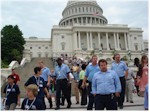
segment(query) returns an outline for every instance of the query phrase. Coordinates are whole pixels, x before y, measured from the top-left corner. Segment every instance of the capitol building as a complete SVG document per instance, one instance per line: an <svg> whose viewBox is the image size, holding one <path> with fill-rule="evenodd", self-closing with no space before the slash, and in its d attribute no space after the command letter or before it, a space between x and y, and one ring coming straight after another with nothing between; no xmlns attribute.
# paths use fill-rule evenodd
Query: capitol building
<svg viewBox="0 0 150 112"><path fill-rule="evenodd" d="M24 58L28 59L30 61L32 58L41 57L55 58L63 56L71 57L75 56L84 59L91 56L92 53L96 54L99 58L103 58L112 61L112 55L115 53L120 53L121 57L126 56L131 59L138 58L140 59L143 54L147 54L148 45L148 41L144 41L143 38L143 30L140 28L132 28L127 26L129 25L115 24L107 24L109 23L107 19L103 14L103 9L97 4L96 0L69 0L66 7L65 8L62 13L62 18L59 23L59 25L54 25L52 29L51 30L51 38L39 38L35 37L25 38L26 42L24 46Z"/></svg>

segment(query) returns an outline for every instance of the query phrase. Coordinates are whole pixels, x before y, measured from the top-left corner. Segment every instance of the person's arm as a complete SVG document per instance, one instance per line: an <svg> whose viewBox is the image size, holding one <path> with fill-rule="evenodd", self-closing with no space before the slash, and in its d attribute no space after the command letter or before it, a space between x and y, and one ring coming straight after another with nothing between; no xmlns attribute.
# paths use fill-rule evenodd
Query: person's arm
<svg viewBox="0 0 150 112"><path fill-rule="evenodd" d="M48 91L46 87L45 86L44 91L46 94L47 98L51 97L50 96Z"/></svg>
<svg viewBox="0 0 150 112"><path fill-rule="evenodd" d="M31 84L32 80L31 81L31 76L26 82L25 85L24 83L25 90L27 86Z"/></svg>
<svg viewBox="0 0 150 112"><path fill-rule="evenodd" d="M15 86L17 86L16 91L18 95L18 98L17 105L20 106L20 90L18 85Z"/></svg>
<svg viewBox="0 0 150 112"><path fill-rule="evenodd" d="M121 84L118 76L114 70L114 77L115 89L115 93L116 97L120 97L121 88Z"/></svg>
<svg viewBox="0 0 150 112"><path fill-rule="evenodd" d="M47 69L48 80L47 85L49 88L50 84L50 80L51 80L50 76L51 72L50 74L50 69Z"/></svg>
<svg viewBox="0 0 150 112"><path fill-rule="evenodd" d="M92 93L95 97L96 95L97 84L96 80L96 76L95 74L92 80Z"/></svg>
<svg viewBox="0 0 150 112"><path fill-rule="evenodd" d="M123 62L124 66L125 74L125 78L129 77L128 76L128 68L126 64L124 63L126 62Z"/></svg>
<svg viewBox="0 0 150 112"><path fill-rule="evenodd" d="M126 70L125 73L125 78L129 77L128 76L128 70Z"/></svg>
<svg viewBox="0 0 150 112"><path fill-rule="evenodd" d="M89 74L88 70L88 66L86 69L84 78L82 83L82 87L83 89L86 85L87 79Z"/></svg>
<svg viewBox="0 0 150 112"><path fill-rule="evenodd" d="M18 98L17 105L20 106L20 95L19 93Z"/></svg>

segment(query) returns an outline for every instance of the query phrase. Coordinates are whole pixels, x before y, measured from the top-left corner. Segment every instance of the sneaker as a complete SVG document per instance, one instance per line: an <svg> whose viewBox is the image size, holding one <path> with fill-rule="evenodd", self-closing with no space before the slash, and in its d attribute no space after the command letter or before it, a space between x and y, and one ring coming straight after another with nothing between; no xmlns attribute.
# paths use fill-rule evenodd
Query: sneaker
<svg viewBox="0 0 150 112"><path fill-rule="evenodd" d="M78 100L76 103L77 104L79 104Z"/></svg>
<svg viewBox="0 0 150 112"><path fill-rule="evenodd" d="M125 102L130 102L128 100Z"/></svg>
<svg viewBox="0 0 150 112"><path fill-rule="evenodd" d="M130 103L135 103L132 101L130 101Z"/></svg>

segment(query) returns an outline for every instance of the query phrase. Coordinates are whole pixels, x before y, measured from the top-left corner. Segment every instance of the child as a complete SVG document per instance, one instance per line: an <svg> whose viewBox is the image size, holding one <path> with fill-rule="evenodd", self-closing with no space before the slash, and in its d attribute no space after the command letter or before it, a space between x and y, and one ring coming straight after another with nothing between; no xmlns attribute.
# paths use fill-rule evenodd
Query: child
<svg viewBox="0 0 150 112"><path fill-rule="evenodd" d="M26 87L31 84L36 84L38 88L38 93L37 98L39 98L42 102L44 105L44 106L46 110L45 100L44 102L45 92L48 98L49 96L49 94L47 89L46 84L43 78L39 76L42 74L42 71L40 67L35 67L34 70L34 74L35 72L34 76L30 77L26 83L25 82L25 87Z"/></svg>
<svg viewBox="0 0 150 112"><path fill-rule="evenodd" d="M26 87L27 94L27 98L24 99L21 107L22 110L44 110L44 106L41 100L35 97L38 95L38 88L35 84L31 84Z"/></svg>
<svg viewBox="0 0 150 112"><path fill-rule="evenodd" d="M17 86L14 82L14 77L11 75L9 75L7 79L8 79L8 83L5 87L4 91L3 92L5 95L5 97L3 101L5 108L5 110L15 110L15 109L17 105L20 106L20 91L18 85Z"/></svg>
<svg viewBox="0 0 150 112"><path fill-rule="evenodd" d="M55 79L56 77L54 75L54 70L52 68L51 73L50 78L51 76L51 81L49 82L51 82L50 86L49 93L51 97L54 97L56 103L56 85L55 81L56 83ZM52 108L53 104L52 105L52 100L50 103L51 106L49 107Z"/></svg>

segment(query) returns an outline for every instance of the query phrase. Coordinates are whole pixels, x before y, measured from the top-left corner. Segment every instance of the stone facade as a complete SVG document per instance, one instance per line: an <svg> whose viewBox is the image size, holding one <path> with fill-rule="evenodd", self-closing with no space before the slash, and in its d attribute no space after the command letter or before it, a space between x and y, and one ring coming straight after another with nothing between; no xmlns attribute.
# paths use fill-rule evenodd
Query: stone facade
<svg viewBox="0 0 150 112"><path fill-rule="evenodd" d="M132 59L137 58L135 57L140 58L143 53L145 53L145 46L146 48L148 44L148 40L147 42L143 41L143 34L142 36L143 30L140 28L132 28L127 26L129 25L113 24L108 24L108 23L107 19L103 16L103 11L101 7L99 6L95 0L93 1L86 0L80 1L79 0L73 1L69 0L66 7L62 13L63 18L60 20L59 25L54 25L51 31L51 40L47 38L47 39L32 38L26 39L25 52L24 57L48 57L52 57L54 58L62 56L67 54L68 57L76 56L84 59L90 56L92 52L93 52L99 56L99 58L104 58L109 60L112 61L112 55L116 52L120 53L122 57L123 56L128 56ZM145 43L146 45L143 44Z"/></svg>

